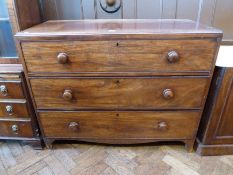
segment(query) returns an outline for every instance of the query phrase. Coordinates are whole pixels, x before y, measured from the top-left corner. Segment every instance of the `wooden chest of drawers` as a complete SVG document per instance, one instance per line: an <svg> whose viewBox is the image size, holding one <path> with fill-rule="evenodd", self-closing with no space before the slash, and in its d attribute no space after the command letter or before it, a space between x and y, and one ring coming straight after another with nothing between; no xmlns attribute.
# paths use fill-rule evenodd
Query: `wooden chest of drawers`
<svg viewBox="0 0 233 175"><path fill-rule="evenodd" d="M158 141L181 141L185 143L188 150L192 149L204 105L211 81L215 59L222 36L221 31L203 26L194 22L185 20L96 20L90 21L49 21L23 31L16 35L21 45L28 82L34 100L34 104L46 144L49 148L54 140L66 139L115 144L125 144L142 143Z"/></svg>
<svg viewBox="0 0 233 175"><path fill-rule="evenodd" d="M4 64L0 66L0 139L15 140L20 140L32 146L37 149L41 149L41 140L39 135L39 131L37 123L32 106L31 101L28 95L28 91L25 85L25 79L22 72L22 65L16 64L18 65L10 65Z"/></svg>

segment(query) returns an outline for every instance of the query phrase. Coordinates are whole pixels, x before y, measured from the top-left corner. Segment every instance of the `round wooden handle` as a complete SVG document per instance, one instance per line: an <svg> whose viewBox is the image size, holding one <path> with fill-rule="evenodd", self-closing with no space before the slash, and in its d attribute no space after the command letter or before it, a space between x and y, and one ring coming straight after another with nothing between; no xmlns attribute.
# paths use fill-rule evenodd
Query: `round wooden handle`
<svg viewBox="0 0 233 175"><path fill-rule="evenodd" d="M70 130L77 131L79 128L79 123L75 122L71 122L71 124L70 122L68 127Z"/></svg>
<svg viewBox="0 0 233 175"><path fill-rule="evenodd" d="M63 99L67 100L68 101L72 100L73 96L72 94L72 90L65 90L63 94Z"/></svg>
<svg viewBox="0 0 233 175"><path fill-rule="evenodd" d="M163 130L167 129L167 123L165 122L159 122L158 125L158 129Z"/></svg>
<svg viewBox="0 0 233 175"><path fill-rule="evenodd" d="M68 61L68 55L65 53L59 53L57 57L57 60L59 64L66 64Z"/></svg>
<svg viewBox="0 0 233 175"><path fill-rule="evenodd" d="M12 125L11 128L12 132L16 133L20 130L19 129L18 125Z"/></svg>
<svg viewBox="0 0 233 175"><path fill-rule="evenodd" d="M115 5L116 4L116 0L106 0L106 4L111 7Z"/></svg>
<svg viewBox="0 0 233 175"><path fill-rule="evenodd" d="M176 63L175 62L179 61L179 54L175 51L171 51L167 54L167 58L168 62L172 63Z"/></svg>
<svg viewBox="0 0 233 175"><path fill-rule="evenodd" d="M166 99L170 99L174 97L174 94L172 90L170 89L165 89L163 92L163 97Z"/></svg>

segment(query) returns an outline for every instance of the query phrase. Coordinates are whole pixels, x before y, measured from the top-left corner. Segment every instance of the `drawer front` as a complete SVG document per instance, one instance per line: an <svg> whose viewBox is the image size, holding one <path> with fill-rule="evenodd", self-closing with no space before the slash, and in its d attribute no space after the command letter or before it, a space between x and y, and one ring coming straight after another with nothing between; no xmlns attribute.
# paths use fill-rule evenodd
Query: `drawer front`
<svg viewBox="0 0 233 175"><path fill-rule="evenodd" d="M0 81L0 99L23 99L25 98L23 92L21 81L20 80L18 81Z"/></svg>
<svg viewBox="0 0 233 175"><path fill-rule="evenodd" d="M32 128L30 120L20 121L4 121L0 120L0 137L32 137L33 135Z"/></svg>
<svg viewBox="0 0 233 175"><path fill-rule="evenodd" d="M167 138L171 139L180 138L189 139L193 138L196 129L198 124L199 116L199 112L41 112L39 114L42 127L46 137L67 138L87 138L110 139L124 139L131 138L140 139L157 138L155 139L163 138Z"/></svg>
<svg viewBox="0 0 233 175"><path fill-rule="evenodd" d="M38 109L113 109L175 109L180 109L201 108L208 80L209 79L204 77L200 78L182 78L178 77L166 78L147 78L143 77L143 78L69 78L39 78L30 80L35 101Z"/></svg>
<svg viewBox="0 0 233 175"><path fill-rule="evenodd" d="M61 73L110 72L179 72L202 71L209 71L212 65L215 52L216 43L212 40L134 40L123 40L121 41L72 41L59 43L55 42L28 42L22 43L23 52L27 67L29 73ZM175 51L179 56L175 55Z"/></svg>
<svg viewBox="0 0 233 175"><path fill-rule="evenodd" d="M29 116L27 109L27 107L26 100L22 100L21 102L10 102L12 101L6 102L0 102L0 117L6 117L10 118L8 117L17 118L15 117L20 118L28 118Z"/></svg>

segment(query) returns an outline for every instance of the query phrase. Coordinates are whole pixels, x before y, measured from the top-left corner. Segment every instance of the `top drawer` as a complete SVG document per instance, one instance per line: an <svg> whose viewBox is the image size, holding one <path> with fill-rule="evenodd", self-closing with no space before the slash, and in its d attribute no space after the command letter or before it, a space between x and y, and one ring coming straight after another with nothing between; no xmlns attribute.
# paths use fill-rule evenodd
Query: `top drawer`
<svg viewBox="0 0 233 175"><path fill-rule="evenodd" d="M6 75L0 74L0 99L23 99L25 98L23 92L22 83L21 78L17 75Z"/></svg>
<svg viewBox="0 0 233 175"><path fill-rule="evenodd" d="M117 41L87 41L51 42L23 42L22 47L27 68L29 73L81 73L122 72L170 72L207 72L211 70L215 52L216 44L213 40L123 40Z"/></svg>

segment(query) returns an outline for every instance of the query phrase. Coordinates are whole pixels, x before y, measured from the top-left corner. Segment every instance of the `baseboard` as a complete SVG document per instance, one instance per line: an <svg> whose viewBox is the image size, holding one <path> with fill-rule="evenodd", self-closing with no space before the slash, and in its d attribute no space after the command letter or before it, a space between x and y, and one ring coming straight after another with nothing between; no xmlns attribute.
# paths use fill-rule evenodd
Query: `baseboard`
<svg viewBox="0 0 233 175"><path fill-rule="evenodd" d="M202 144L198 139L196 142L195 150L196 148L196 153L202 156L209 156L226 155L233 155L233 144L229 144L215 145L208 145Z"/></svg>

